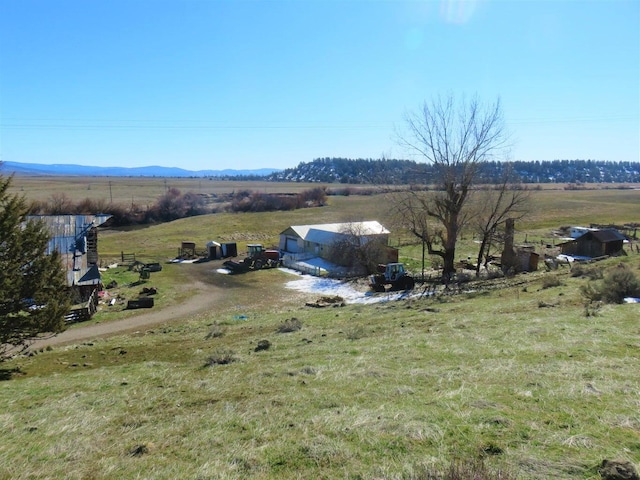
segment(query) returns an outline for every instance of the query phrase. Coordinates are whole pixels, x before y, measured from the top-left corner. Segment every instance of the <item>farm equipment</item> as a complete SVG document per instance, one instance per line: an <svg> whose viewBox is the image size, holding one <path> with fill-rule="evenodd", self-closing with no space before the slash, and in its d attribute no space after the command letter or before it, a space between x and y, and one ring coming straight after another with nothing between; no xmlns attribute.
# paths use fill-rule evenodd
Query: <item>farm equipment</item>
<svg viewBox="0 0 640 480"><path fill-rule="evenodd" d="M390 290L409 290L414 288L415 284L414 278L406 272L403 263L390 263L378 265L378 273L369 276L370 288L377 292L382 292L386 291L388 285Z"/></svg>
<svg viewBox="0 0 640 480"><path fill-rule="evenodd" d="M280 253L278 250L266 249L260 244L250 244L246 246L248 247L247 255L244 259L239 261L231 260L225 261L222 265L233 273L242 273L251 270L259 270L265 268L270 268L279 266L281 263Z"/></svg>

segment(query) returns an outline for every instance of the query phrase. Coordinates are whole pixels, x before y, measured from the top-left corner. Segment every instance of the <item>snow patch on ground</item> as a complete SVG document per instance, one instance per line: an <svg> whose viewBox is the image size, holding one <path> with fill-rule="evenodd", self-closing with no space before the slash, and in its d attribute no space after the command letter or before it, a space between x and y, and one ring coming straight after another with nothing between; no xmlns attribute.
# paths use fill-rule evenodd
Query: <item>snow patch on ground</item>
<svg viewBox="0 0 640 480"><path fill-rule="evenodd" d="M169 263L178 263L183 264L181 263L188 264L194 263L198 262L199 259L195 258L196 259L186 259L176 258L171 260L170 259Z"/></svg>
<svg viewBox="0 0 640 480"><path fill-rule="evenodd" d="M305 275L290 269L280 269L298 277L296 280L291 280L284 285L288 288L306 293L311 293L326 296L341 296L347 304L366 304L384 302L408 298L411 294L404 292L398 292L376 293L368 291L364 292L355 288L351 282L347 282L335 279Z"/></svg>

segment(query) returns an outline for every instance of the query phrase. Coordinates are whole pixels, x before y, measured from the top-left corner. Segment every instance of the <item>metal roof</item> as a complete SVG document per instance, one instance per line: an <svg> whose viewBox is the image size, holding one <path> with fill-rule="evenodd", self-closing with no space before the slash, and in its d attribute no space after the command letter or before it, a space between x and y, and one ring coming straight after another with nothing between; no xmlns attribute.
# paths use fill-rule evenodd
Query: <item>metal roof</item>
<svg viewBox="0 0 640 480"><path fill-rule="evenodd" d="M295 234L306 241L322 244L329 244L336 240L336 236L345 235L369 236L390 234L390 232L377 221L364 221L362 222L353 222L325 224L305 225L292 226L280 233L285 234L290 232Z"/></svg>
<svg viewBox="0 0 640 480"><path fill-rule="evenodd" d="M585 233L585 236L589 234L595 238L602 243L606 243L618 241L623 241L627 238L617 230L613 229L604 229L592 231Z"/></svg>
<svg viewBox="0 0 640 480"><path fill-rule="evenodd" d="M51 254L55 249L62 254L80 250L78 242L82 240L90 228L100 226L112 216L104 213L95 215L31 215L26 217L27 220L42 221L47 226L51 236L47 250L47 254Z"/></svg>

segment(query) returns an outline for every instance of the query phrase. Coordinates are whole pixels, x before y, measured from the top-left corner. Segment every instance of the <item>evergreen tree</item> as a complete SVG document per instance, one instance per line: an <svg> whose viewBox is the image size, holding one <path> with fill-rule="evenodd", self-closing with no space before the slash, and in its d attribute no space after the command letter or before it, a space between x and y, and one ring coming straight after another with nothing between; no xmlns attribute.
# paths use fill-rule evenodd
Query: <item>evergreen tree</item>
<svg viewBox="0 0 640 480"><path fill-rule="evenodd" d="M26 221L28 210L24 197L8 193L12 178L0 176L0 361L16 351L27 347L30 341L42 333L57 333L65 329L64 317L70 308L70 297L60 256L58 252L47 255L49 236L48 228L42 222Z"/></svg>

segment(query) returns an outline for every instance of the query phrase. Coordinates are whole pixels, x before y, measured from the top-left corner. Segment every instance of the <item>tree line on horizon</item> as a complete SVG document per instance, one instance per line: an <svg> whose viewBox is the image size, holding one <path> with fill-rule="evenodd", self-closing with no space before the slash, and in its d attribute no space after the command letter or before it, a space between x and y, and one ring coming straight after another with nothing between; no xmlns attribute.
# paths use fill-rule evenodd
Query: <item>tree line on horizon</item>
<svg viewBox="0 0 640 480"><path fill-rule="evenodd" d="M421 184L430 184L437 175L432 164L409 160L387 159L354 159L335 157L316 158L311 162L301 162L298 166L273 173L258 179L279 182L301 182L324 183L404 185ZM607 161L593 160L554 160L552 161L514 161L510 162L490 161L483 162L479 167L478 180L482 183L494 183L499 182L507 168L514 172L519 181L526 184L539 183L640 183L640 162ZM248 177L232 177L236 180Z"/></svg>

